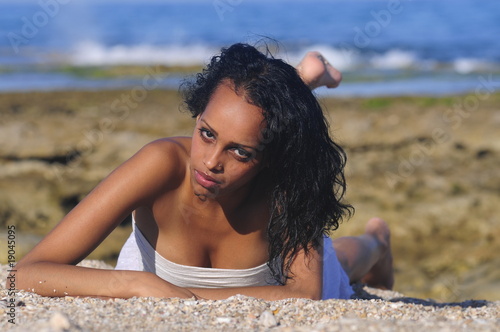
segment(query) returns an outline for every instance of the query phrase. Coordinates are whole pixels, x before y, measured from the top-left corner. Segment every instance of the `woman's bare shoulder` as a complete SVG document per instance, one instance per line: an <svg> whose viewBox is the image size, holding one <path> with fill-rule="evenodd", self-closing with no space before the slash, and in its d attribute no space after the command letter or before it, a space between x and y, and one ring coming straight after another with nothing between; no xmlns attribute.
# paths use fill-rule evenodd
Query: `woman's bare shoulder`
<svg viewBox="0 0 500 332"><path fill-rule="evenodd" d="M158 139L147 144L141 149L148 153L170 158L175 157L184 158L188 158L190 150L191 144L191 137L168 137L164 138Z"/></svg>
<svg viewBox="0 0 500 332"><path fill-rule="evenodd" d="M146 178L150 178L158 184L164 184L169 183L169 187L178 185L184 180L189 162L189 157L191 146L191 137L169 137L159 139L151 142L142 147L131 159L132 163L137 166L136 171L141 170Z"/></svg>

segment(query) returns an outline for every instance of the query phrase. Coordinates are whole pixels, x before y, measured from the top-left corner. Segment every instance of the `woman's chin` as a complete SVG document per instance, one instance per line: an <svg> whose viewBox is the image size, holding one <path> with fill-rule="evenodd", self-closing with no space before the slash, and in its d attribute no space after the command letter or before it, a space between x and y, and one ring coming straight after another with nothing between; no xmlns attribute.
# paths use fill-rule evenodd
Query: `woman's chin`
<svg viewBox="0 0 500 332"><path fill-rule="evenodd" d="M200 199L200 200L204 201L207 199L213 199L217 198L220 194L219 190L211 190L197 184L195 188L194 189L194 195Z"/></svg>

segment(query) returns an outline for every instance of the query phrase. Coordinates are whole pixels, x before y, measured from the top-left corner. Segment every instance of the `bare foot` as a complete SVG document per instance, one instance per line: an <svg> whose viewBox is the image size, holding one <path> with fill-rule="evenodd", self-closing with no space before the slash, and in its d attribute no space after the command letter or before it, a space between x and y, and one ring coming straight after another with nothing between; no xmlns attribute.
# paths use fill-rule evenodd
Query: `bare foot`
<svg viewBox="0 0 500 332"><path fill-rule="evenodd" d="M365 228L365 234L373 237L377 241L380 252L379 260L361 280L361 281L371 287L383 289L392 289L394 284L393 258L390 243L390 231L388 226L385 221L379 218L371 218L368 222Z"/></svg>
<svg viewBox="0 0 500 332"><path fill-rule="evenodd" d="M297 67L297 71L303 80L312 90L323 85L329 88L334 88L338 86L342 79L342 74L327 61L319 52L313 51L306 54Z"/></svg>

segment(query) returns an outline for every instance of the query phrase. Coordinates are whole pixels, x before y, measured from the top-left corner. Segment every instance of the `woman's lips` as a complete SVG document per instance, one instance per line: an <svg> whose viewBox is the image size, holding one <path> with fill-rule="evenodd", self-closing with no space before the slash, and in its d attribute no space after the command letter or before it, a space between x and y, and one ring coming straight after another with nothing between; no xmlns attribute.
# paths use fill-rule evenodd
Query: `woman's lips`
<svg viewBox="0 0 500 332"><path fill-rule="evenodd" d="M198 183L205 188L210 189L215 187L219 185L221 183L220 182L209 176L196 170L194 170L195 179L197 183Z"/></svg>

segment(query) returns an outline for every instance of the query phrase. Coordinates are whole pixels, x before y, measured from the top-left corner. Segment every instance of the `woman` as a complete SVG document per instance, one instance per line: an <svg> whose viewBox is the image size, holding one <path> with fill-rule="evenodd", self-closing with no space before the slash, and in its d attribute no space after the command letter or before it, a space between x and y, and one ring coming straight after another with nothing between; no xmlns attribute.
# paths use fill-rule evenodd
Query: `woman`
<svg viewBox="0 0 500 332"><path fill-rule="evenodd" d="M185 102L196 121L193 137L179 137L160 139L147 145L108 176L77 206L28 254L17 265L17 287L48 296L90 296L127 298L137 296L172 297L221 299L240 294L272 300L294 297L317 299L334 297L347 298L353 293L348 281L362 280L370 285L386 288L392 288L392 259L387 225L380 219L370 220L363 236L336 239L333 245L325 233L337 228L339 220L351 211L351 207L341 202L345 187L343 171L345 155L342 149L331 140L322 110L310 89L321 85L336 86L340 81L341 75L318 54L310 53L298 67L302 78L295 69L282 61L265 56L250 45L235 44L215 57L194 83L185 86ZM83 259L128 215L133 212L134 231L122 250L116 270L100 270L74 266Z"/></svg>

